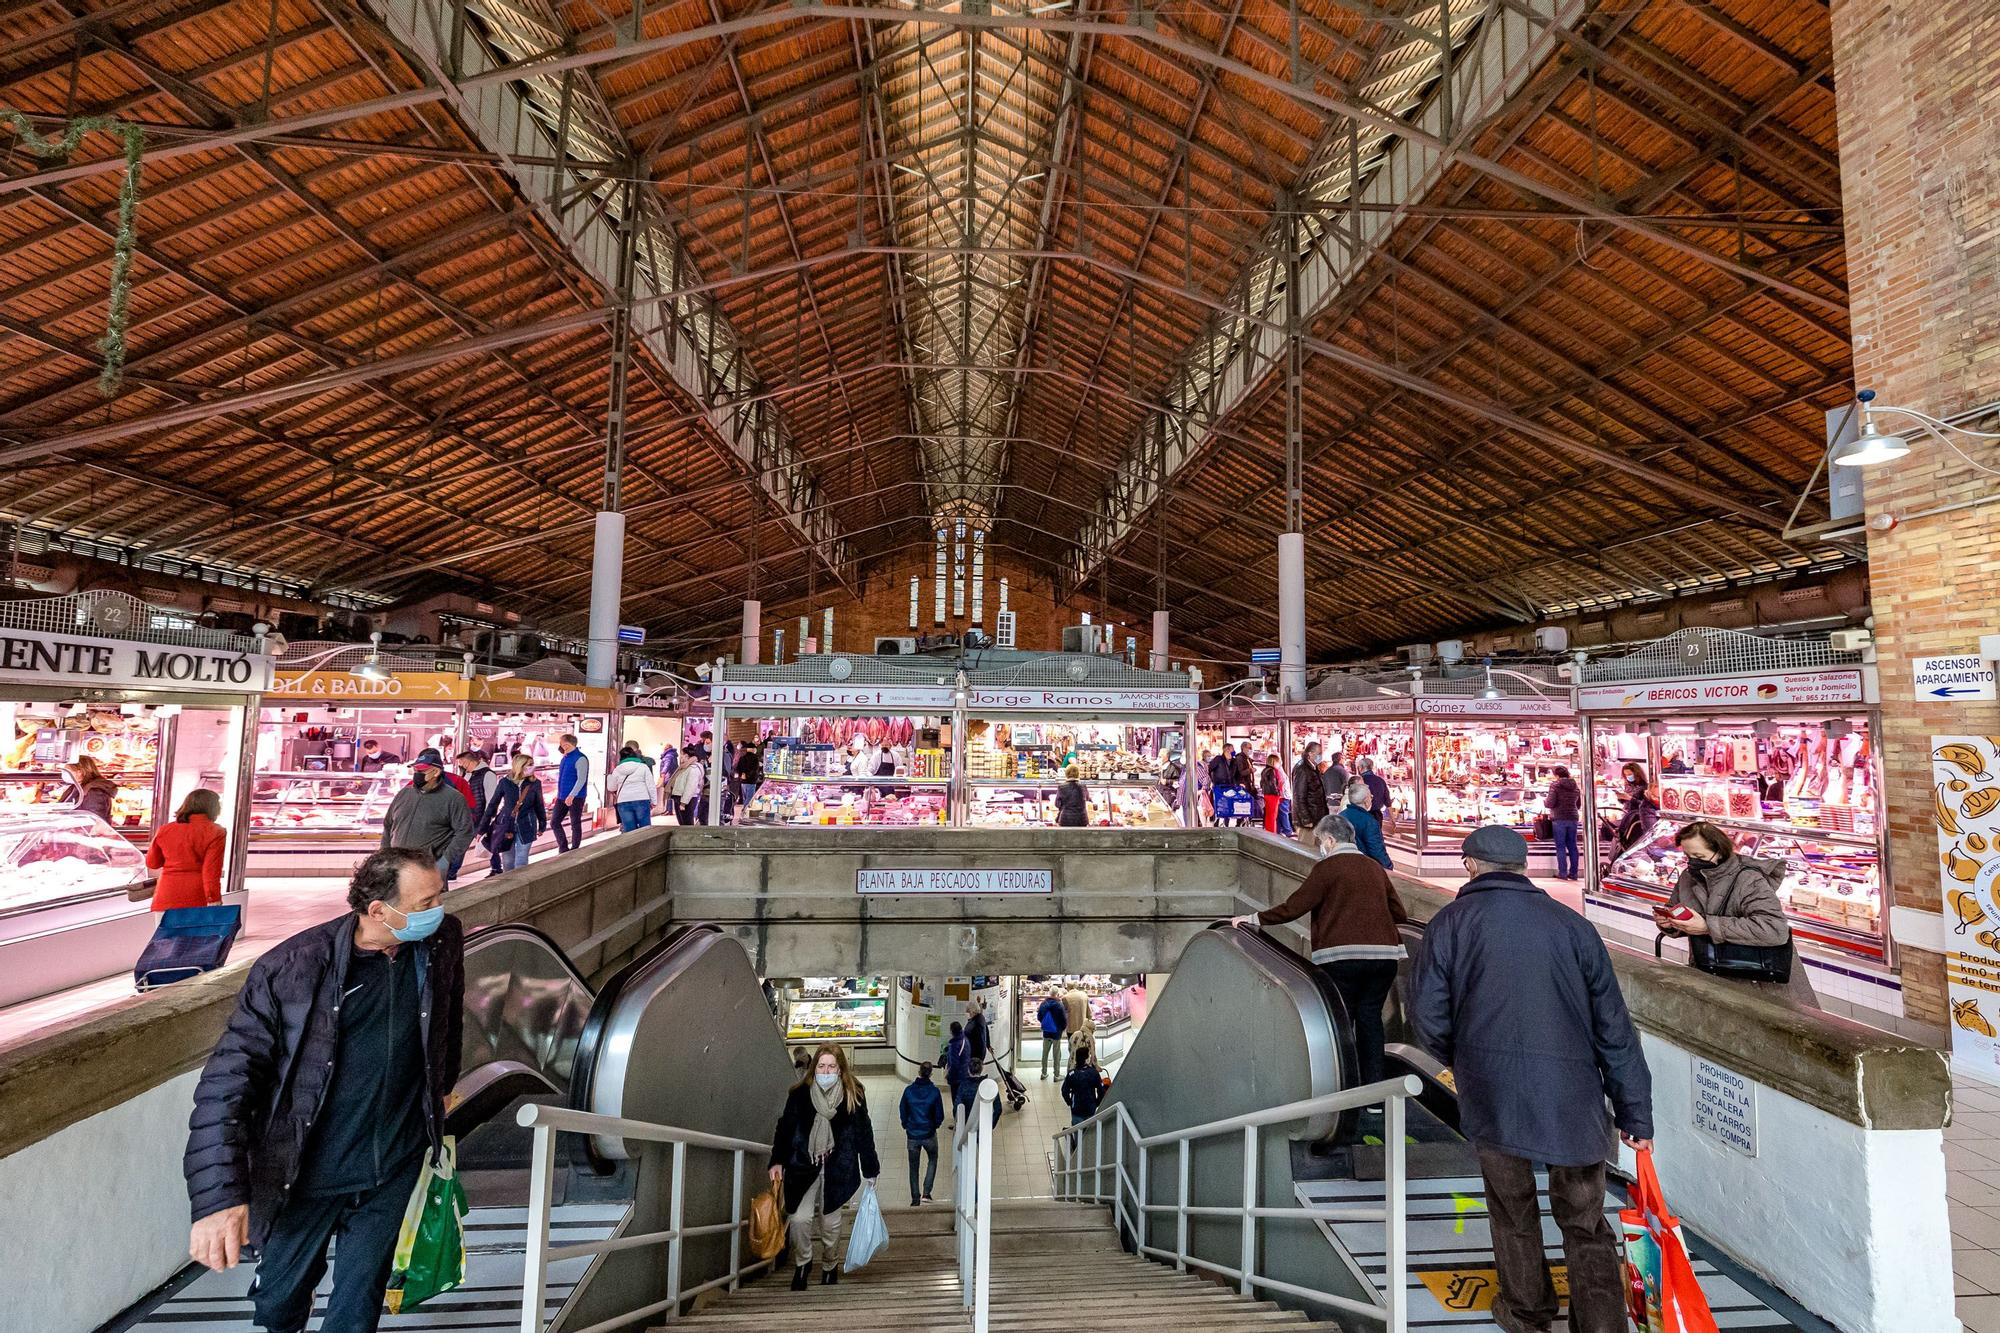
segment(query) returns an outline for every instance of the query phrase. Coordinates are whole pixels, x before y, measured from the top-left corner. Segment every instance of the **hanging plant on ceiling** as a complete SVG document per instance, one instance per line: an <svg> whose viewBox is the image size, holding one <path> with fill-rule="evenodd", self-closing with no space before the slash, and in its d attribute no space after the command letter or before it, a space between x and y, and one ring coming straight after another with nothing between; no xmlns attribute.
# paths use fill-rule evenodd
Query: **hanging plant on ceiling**
<svg viewBox="0 0 2000 1333"><path fill-rule="evenodd" d="M68 121L59 137L45 137L36 131L30 118L21 112L0 108L0 123L10 128L29 152L43 159L67 159L86 135L101 132L119 138L123 144L125 169L120 193L112 259L106 332L97 344L104 358L98 381L99 392L106 398L115 396L121 384L126 353L125 338L128 316L131 263L136 241L136 213L139 193L143 135L140 127L105 116L81 117Z"/></svg>

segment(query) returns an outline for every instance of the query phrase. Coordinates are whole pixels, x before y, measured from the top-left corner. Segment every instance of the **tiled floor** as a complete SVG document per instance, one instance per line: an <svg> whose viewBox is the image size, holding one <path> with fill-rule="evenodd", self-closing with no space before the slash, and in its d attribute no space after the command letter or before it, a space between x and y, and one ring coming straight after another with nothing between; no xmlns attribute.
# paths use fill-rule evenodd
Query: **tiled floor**
<svg viewBox="0 0 2000 1333"><path fill-rule="evenodd" d="M1944 1130L1948 1204L1950 1213L1957 1311L1967 1333L2000 1333L2000 1087L1956 1076L1954 1080L1954 1123Z"/></svg>
<svg viewBox="0 0 2000 1333"><path fill-rule="evenodd" d="M1051 1191L1048 1158L1052 1134L1069 1123L1069 1113L1054 1082L1043 1083L1032 1069L1027 1072L1028 1103L1021 1111L1003 1113L998 1124L993 1157L996 1198L1048 1197ZM882 1172L879 1197L884 1209L908 1208L908 1153L897 1110L906 1084L893 1074L863 1076ZM949 1129L940 1132L938 1176L932 1193L938 1208L949 1208L952 1195L953 1169Z"/></svg>

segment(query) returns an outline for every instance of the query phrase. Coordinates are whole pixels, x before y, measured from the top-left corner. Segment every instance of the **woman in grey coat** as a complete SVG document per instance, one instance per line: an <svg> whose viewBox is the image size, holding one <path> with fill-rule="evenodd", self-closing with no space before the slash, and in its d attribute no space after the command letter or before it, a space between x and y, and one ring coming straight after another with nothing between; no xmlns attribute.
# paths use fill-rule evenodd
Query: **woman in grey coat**
<svg viewBox="0 0 2000 1333"><path fill-rule="evenodd" d="M1793 934L1777 892L1787 866L1783 860L1739 856L1728 834L1710 822L1697 820L1680 827L1675 839L1688 860L1671 893L1666 909L1686 908L1693 914L1686 919L1659 918L1661 930L1686 936L1705 935L1714 943L1774 947L1785 945ZM1817 1008L1816 996L1807 977L1804 960L1795 956L1790 981L1783 990L1795 1003ZM1774 992L1781 988L1769 983L1749 983Z"/></svg>

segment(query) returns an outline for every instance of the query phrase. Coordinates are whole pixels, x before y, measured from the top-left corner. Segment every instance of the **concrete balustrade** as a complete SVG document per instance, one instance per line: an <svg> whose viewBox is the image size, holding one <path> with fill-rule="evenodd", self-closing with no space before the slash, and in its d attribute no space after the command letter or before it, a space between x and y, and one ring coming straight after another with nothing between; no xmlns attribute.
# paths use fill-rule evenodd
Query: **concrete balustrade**
<svg viewBox="0 0 2000 1333"><path fill-rule="evenodd" d="M1313 864L1297 847L1233 830L720 829L655 827L453 892L447 903L468 927L503 921L532 923L562 944L585 975L599 981L683 921L715 921L741 940L762 975L1170 970L1186 940L1214 919L1282 900ZM1951 1094L1943 1053L1840 1020L1796 1012L1743 988L1649 959L1613 954L1655 1072L1661 1174L1685 1221L1846 1331L1953 1328L1942 1140ZM247 962L119 1004L0 1056L0 1247L23 1271L50 1276L10 1298L23 1327L84 1333L165 1280L184 1262L186 1208L178 1164L195 1073L225 1021ZM858 894L857 870L889 868L1048 870L1050 893L987 896ZM1692 1126L1695 1061L1719 1065L1752 1085L1757 1155L1722 1146ZM1415 916L1428 920L1449 898L1408 879L1401 886Z"/></svg>

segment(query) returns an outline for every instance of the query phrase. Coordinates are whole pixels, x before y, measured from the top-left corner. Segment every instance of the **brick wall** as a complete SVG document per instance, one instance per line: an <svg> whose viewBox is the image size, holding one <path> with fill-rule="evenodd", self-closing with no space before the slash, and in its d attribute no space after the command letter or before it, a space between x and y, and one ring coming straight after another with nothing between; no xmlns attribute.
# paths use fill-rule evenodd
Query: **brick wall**
<svg viewBox="0 0 2000 1333"><path fill-rule="evenodd" d="M972 624L968 582L965 615L953 616L949 582L946 591L946 619L934 620L934 570L928 556L910 556L867 571L856 599L843 592L811 605L798 601L763 607L762 661L771 660L773 630L783 628L787 661L799 653L799 616L810 611L813 636L821 635L823 610L832 605L836 625L832 643L821 648L850 653L872 654L876 638L965 632ZM997 552L987 559L984 613L980 627L990 636L1000 604L1000 580L1006 579L1008 605L1016 617L1016 647L1028 651L1060 649L1062 627L1080 622L1080 613L1089 612L1094 623L1117 623L1120 651L1127 634L1137 637L1142 665L1150 645L1150 609L1143 613L1109 609L1093 596L1080 594L1064 605L1057 605L1051 578ZM918 626L911 628L909 585L912 575L921 578ZM737 652L737 641L719 641L704 656Z"/></svg>
<svg viewBox="0 0 2000 1333"><path fill-rule="evenodd" d="M1888 402L1947 417L2000 400L2000 62L2000 6L1915 0L1835 0L1831 10L1856 382ZM1907 909L1941 910L1940 873L1930 809L1930 736L1954 732L2000 735L2000 704L1914 703L1911 657L1975 651L2000 599L2000 511L1976 508L1921 518L1923 511L1992 495L1995 482L1932 439L1913 437L1913 454L1867 474L1869 513L1897 515L1893 530L1869 535L1870 572L1884 707L1884 750L1894 901ZM1944 1022L1942 958L1927 951L1902 949L1906 1008L1912 1018ZM1975 457L1998 462L1991 447L1971 445ZM1912 423L1884 418L1882 428L1901 432Z"/></svg>

